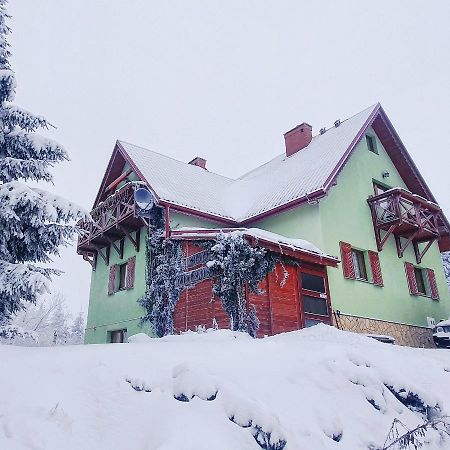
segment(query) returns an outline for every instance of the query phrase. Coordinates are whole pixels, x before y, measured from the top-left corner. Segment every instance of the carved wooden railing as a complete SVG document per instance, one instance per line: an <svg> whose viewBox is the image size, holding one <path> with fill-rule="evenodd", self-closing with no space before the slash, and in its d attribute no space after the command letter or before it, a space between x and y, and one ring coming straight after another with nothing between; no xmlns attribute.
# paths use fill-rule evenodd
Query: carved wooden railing
<svg viewBox="0 0 450 450"><path fill-rule="evenodd" d="M378 251L381 251L389 236L394 235L399 257L403 256L404 252L409 245L413 245L418 264L432 244L439 239L443 222L442 211L438 205L406 190L401 188L394 188L375 196L370 197L367 201L370 206ZM420 243L427 243L423 249L418 248Z"/></svg>
<svg viewBox="0 0 450 450"><path fill-rule="evenodd" d="M81 234L78 241L78 249L87 247L98 238L107 236L108 231L114 228L119 228L122 221L134 215L134 192L133 185L129 183L101 203L95 208L91 212L92 221L81 221L78 225L81 230Z"/></svg>

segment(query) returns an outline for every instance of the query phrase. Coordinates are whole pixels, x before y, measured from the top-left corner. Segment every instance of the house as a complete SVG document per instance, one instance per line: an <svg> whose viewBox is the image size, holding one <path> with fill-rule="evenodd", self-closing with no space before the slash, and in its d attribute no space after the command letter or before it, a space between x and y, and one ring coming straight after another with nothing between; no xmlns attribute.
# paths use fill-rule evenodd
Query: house
<svg viewBox="0 0 450 450"><path fill-rule="evenodd" d="M400 345L432 346L430 325L450 315L450 298L443 271L440 252L450 250L450 225L379 103L345 120L341 121L313 136L312 127L305 122L284 134L285 149L279 156L235 180L207 171L205 160L197 157L187 164L135 145L117 141L95 201L92 213L93 221L82 225L86 233L79 239L77 250L93 267L86 335L86 343L122 341L127 334L140 332L139 322L144 312L137 302L146 292L146 221L135 214L134 191L136 185L145 186L151 193L156 205L164 212L165 237L170 239L205 229L252 229L265 230L284 239L305 239L321 249L322 254L338 257L341 261L338 269L324 263L320 270L326 269L330 303L330 320L340 328L364 333L392 335ZM296 320L298 328L308 324ZM143 330L150 333L149 325L144 325Z"/></svg>

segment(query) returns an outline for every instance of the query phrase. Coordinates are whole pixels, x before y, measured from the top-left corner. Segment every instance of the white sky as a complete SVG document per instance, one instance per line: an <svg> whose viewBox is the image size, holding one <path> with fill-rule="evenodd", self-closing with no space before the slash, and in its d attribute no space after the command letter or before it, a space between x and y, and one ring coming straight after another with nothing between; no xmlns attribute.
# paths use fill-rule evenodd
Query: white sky
<svg viewBox="0 0 450 450"><path fill-rule="evenodd" d="M55 190L86 208L91 207L116 139L127 140L187 162L197 155L206 158L211 170L234 178L284 151L283 133L304 120L318 130L380 101L433 192L449 218L450 106L450 2L446 0L427 2L414 0L342 1L231 1L63 0L10 0L12 61L18 82L16 104L45 116L59 129L47 134L66 146L73 160L55 169ZM66 294L74 311L87 307L91 267L70 247L55 264L67 272L55 282L53 288Z"/></svg>

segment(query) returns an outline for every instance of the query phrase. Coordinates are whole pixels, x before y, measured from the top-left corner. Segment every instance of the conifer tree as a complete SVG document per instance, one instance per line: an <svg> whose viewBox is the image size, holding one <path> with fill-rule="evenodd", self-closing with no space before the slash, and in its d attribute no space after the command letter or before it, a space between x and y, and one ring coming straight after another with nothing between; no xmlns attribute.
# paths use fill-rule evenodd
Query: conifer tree
<svg viewBox="0 0 450 450"><path fill-rule="evenodd" d="M83 311L80 311L75 318L71 327L70 334L70 343L73 344L82 344L84 340L85 328L86 324L85 323L84 315Z"/></svg>
<svg viewBox="0 0 450 450"><path fill-rule="evenodd" d="M15 95L16 85L15 75L9 64L10 51L7 36L11 32L6 22L9 17L6 7L7 0L0 0L0 231L0 319L6 319L19 310L28 302L34 303L39 293L49 290L49 282L52 275L61 273L54 269L36 265L51 262L51 255L57 255L59 246L68 244L76 230L73 222L86 216L82 210L68 201L41 189L27 186L24 181L52 181L51 169L56 163L69 159L65 149L57 143L34 133L38 128L48 128L48 123L44 117L33 114L12 104Z"/></svg>

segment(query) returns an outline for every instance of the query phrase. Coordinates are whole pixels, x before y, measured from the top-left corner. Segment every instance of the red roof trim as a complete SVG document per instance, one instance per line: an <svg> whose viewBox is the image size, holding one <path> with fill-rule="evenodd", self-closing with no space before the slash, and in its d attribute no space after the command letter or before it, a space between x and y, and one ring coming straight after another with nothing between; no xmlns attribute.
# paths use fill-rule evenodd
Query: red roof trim
<svg viewBox="0 0 450 450"><path fill-rule="evenodd" d="M324 185L324 190L327 191L335 181L337 177L345 165L354 149L366 131L371 125L376 116L381 108L380 103L377 103L374 109L347 149L334 169L330 175L327 179Z"/></svg>
<svg viewBox="0 0 450 450"><path fill-rule="evenodd" d="M114 167L118 164L117 158L118 152L119 150L117 146L117 141L110 158L105 172L98 192L95 199L93 207L94 209L98 204L103 194L105 193L106 185L109 179L109 176Z"/></svg>

